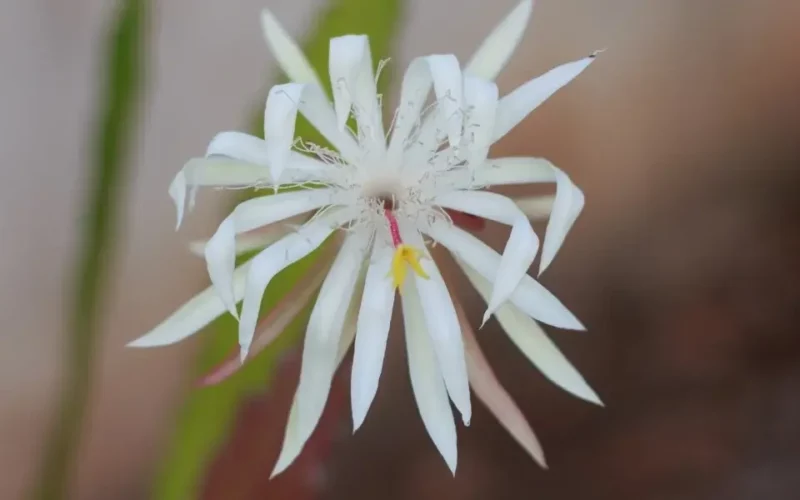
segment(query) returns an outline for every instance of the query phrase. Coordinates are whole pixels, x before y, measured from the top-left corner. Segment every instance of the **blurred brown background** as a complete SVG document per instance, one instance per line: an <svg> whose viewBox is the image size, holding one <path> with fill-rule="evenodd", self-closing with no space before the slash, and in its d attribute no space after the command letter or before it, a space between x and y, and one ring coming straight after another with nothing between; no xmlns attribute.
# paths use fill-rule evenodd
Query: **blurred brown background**
<svg viewBox="0 0 800 500"><path fill-rule="evenodd" d="M795 328L800 302L800 133L800 2L785 0L539 0L523 45L499 81L504 92L555 65L603 47L610 49L586 72L495 148L494 155L530 154L546 156L568 172L586 194L587 207L543 281L584 321L588 333L552 331L552 336L607 403L604 410L585 404L549 385L491 323L480 334L488 356L543 441L551 470L541 471L486 412L479 408L469 429L459 429L459 472L453 479L425 435L410 395L400 332L395 331L378 397L361 431L351 437L347 404L335 415L329 432L332 448L312 467L299 466L294 474L319 498L476 499L795 499L800 482L800 340ZM185 231L175 235L166 184L186 158L199 153L215 131L245 127L254 99L275 68L261 41L257 19L263 0L157 2L150 81L114 282L103 321L106 333L92 413L82 453L76 499L144 499L150 475L190 381L186 370L199 341L161 350L130 352L121 346L161 319L206 282L203 264L184 255L187 238L207 233L221 218L226 198L205 194ZM31 478L55 399L61 350L63 305L82 197L85 134L92 111L98 48L110 10L101 0L19 0L0 4L0 155L4 160L0 220L5 236L0 252L0 309L5 330L0 339L0 498L18 498ZM394 64L401 69L414 54L454 51L464 58L516 1L412 0ZM274 403L294 382L289 374L268 396L273 403L241 418L240 432L257 429L266 448L282 430L287 406ZM267 3L294 34L301 35L318 2L275 0ZM249 498L302 498L281 490L290 479L260 485ZM253 475L268 476L274 454L269 449ZM213 468L210 481L229 472L222 462ZM207 498L232 498L211 488ZM227 453L237 452L235 435Z"/></svg>

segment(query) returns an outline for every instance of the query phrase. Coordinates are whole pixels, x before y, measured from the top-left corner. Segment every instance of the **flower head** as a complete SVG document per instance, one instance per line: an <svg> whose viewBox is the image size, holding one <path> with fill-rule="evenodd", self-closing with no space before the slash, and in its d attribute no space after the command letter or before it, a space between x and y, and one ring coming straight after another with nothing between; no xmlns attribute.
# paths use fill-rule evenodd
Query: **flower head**
<svg viewBox="0 0 800 500"><path fill-rule="evenodd" d="M211 141L205 158L188 161L170 187L181 224L188 189L192 206L195 190L202 186L270 187L276 192L238 204L203 248L212 285L132 346L166 345L190 336L226 310L239 319L239 341L242 362L252 348L268 344L319 288L305 335L301 374L276 474L291 463L313 431L325 405L334 373L351 343L355 342L351 394L355 429L362 423L377 390L395 297L400 290L411 380L417 405L428 433L453 472L456 466L456 435L450 400L468 425L471 415L470 387L535 459L544 464L543 453L524 418L494 377L457 300L445 282L426 242L434 241L449 251L488 305L483 322L493 315L520 350L553 382L584 399L599 403L597 396L546 336L536 321L561 328L584 329L572 313L527 273L540 247L529 218L549 217L539 271L547 269L584 204L583 195L565 173L541 158L488 158L489 148L547 98L583 71L594 60L594 55L555 68L500 98L494 79L519 43L531 12L532 1L523 0L487 38L464 69L454 55L429 55L413 60L403 78L399 104L389 127L385 128L367 36L351 35L331 39L329 69L333 98L332 106L310 63L267 10L261 18L267 42L292 82L270 89L264 114L265 140L237 132L222 132ZM267 316L265 331L254 340L264 290L277 273L326 243L332 254L298 284L296 290ZM456 214L505 224L512 230L501 255L458 225ZM556 197L516 200L484 190L491 185L555 182ZM295 121L299 112L333 145L333 149L295 138ZM264 247L252 260L235 268L237 252ZM299 226L288 227L281 222L293 217L303 218Z"/></svg>

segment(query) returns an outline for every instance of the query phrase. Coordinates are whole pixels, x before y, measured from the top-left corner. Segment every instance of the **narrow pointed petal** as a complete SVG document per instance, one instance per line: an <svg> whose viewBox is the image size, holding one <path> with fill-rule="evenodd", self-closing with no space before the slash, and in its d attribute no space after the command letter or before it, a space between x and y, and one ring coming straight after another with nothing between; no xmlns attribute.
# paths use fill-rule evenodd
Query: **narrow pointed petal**
<svg viewBox="0 0 800 500"><path fill-rule="evenodd" d="M534 2L530 0L522 0L503 20L482 43L466 67L465 72L488 80L494 80L506 64L521 40L528 25Z"/></svg>
<svg viewBox="0 0 800 500"><path fill-rule="evenodd" d="M463 423L468 426L471 419L471 403L462 336L456 313L449 292L440 272L427 251L420 262L428 279L416 275L412 276L420 299L425 323L444 383L451 400L461 414ZM424 242L421 235L414 229L404 229L402 238L419 249L424 249Z"/></svg>
<svg viewBox="0 0 800 500"><path fill-rule="evenodd" d="M304 87L303 84L290 83L283 85L276 85L270 89L266 103L264 115L264 123L265 139L267 143L267 159L271 177L276 184L280 184L281 176L289 157L294 140L294 135L298 110Z"/></svg>
<svg viewBox="0 0 800 500"><path fill-rule="evenodd" d="M507 158L492 158L483 165L474 168L474 186L487 187L498 185L512 185L534 183L550 183L556 181L554 164L543 158L519 157L509 157Z"/></svg>
<svg viewBox="0 0 800 500"><path fill-rule="evenodd" d="M462 140L465 151L465 158L470 165L481 165L486 160L490 147L493 142L493 134L496 111L498 103L498 89L495 83L475 77L467 76L464 81L464 99L467 112L464 125L464 136Z"/></svg>
<svg viewBox="0 0 800 500"><path fill-rule="evenodd" d="M443 223L431 225L428 234L490 283L495 281L500 265L501 256L477 237L459 228ZM539 321L560 328L575 330L586 330L581 323L557 298L544 287L530 276L526 274L507 300L530 316Z"/></svg>
<svg viewBox="0 0 800 500"><path fill-rule="evenodd" d="M585 204L585 198L582 192L570 179L568 175L561 170L554 167L556 177L557 191L550 218L548 222L542 253L539 274L543 272L552 262L571 228L580 214Z"/></svg>
<svg viewBox="0 0 800 500"><path fill-rule="evenodd" d="M281 171L287 161L294 139L296 116L299 111L348 161L354 162L359 159L360 150L355 140L349 135L338 129L335 113L323 91L315 85L290 83L271 87L264 114L265 138L268 148L267 160L272 171Z"/></svg>
<svg viewBox="0 0 800 500"><path fill-rule="evenodd" d="M413 129L420 126L420 115L426 102L432 84L436 97L436 104L435 114L441 121L449 142L455 147L459 146L463 122L463 78L457 58L451 54L446 55L434 55L417 58L409 65L403 80L400 99L389 148L389 160L398 162Z"/></svg>
<svg viewBox="0 0 800 500"><path fill-rule="evenodd" d="M532 220L545 219L549 217L553 208L555 197L553 196L530 196L532 197L515 198L514 201L527 217Z"/></svg>
<svg viewBox="0 0 800 500"><path fill-rule="evenodd" d="M519 158L504 158L492 160L475 171L475 183L488 185L507 184L517 184L533 182L556 182L556 196L552 207L552 211L545 236L539 273L541 273L550 265L584 206L585 198L582 192L571 180L567 174L548 161L538 158L517 157Z"/></svg>
<svg viewBox="0 0 800 500"><path fill-rule="evenodd" d="M346 210L332 210L308 223L263 251L251 260L247 277L239 326L239 341L242 360L246 357L250 347L257 321L261 303L265 289L274 276L279 272L307 255L322 244L333 232L337 228L352 219L354 214Z"/></svg>
<svg viewBox="0 0 800 500"><path fill-rule="evenodd" d="M376 394L384 359L395 296L395 290L392 280L387 278L391 268L393 253L390 247L377 243L374 246L370 264L366 276L363 297L358 315L357 332L351 378L351 401L354 432L361 426Z"/></svg>
<svg viewBox="0 0 800 500"><path fill-rule="evenodd" d="M225 164L225 159L220 156L251 164L250 169L255 165L262 168L258 171L263 184L270 185L275 184L269 174L269 160L271 148L269 141L244 133L233 131L226 131L216 135L208 145L206 155L208 162L218 162L222 165L237 165L237 163L229 161ZM291 151L283 174L285 182L301 182L328 179L332 167L315 158ZM213 178L217 171L213 170L204 174ZM241 185L254 185L253 182ZM236 168L243 169L244 167L240 165Z"/></svg>
<svg viewBox="0 0 800 500"><path fill-rule="evenodd" d="M454 420L448 399L448 394L441 374L430 338L432 333L427 330L425 318L420 297L417 292L415 280L409 280L402 297L402 304L410 378L414 395L419 412L426 430L451 471L454 475L457 467L457 440Z"/></svg>
<svg viewBox="0 0 800 500"><path fill-rule="evenodd" d="M269 186L273 184L268 168L262 165L250 162L227 158L213 157L209 158L195 158L188 161L170 184L169 193L176 207L178 219L177 229L183 220L187 189L191 190L190 203L190 210L194 193L198 188L207 186L229 188L235 188ZM293 152L289 160L289 167L283 176L286 180L292 182L302 182L328 179L328 166L321 162ZM262 142L259 138L252 138Z"/></svg>
<svg viewBox="0 0 800 500"><path fill-rule="evenodd" d="M277 461L271 474L270 479L281 473L292 464L294 460L298 457L310 435L302 437L298 431L298 423L299 421L296 395L290 410L282 447ZM358 293L357 291L351 304L339 343L336 362L337 369L341 363L353 342L356 334L356 308Z"/></svg>
<svg viewBox="0 0 800 500"><path fill-rule="evenodd" d="M284 72L292 82L314 84L321 87L320 82L312 66L298 45L285 30L269 10L264 8L261 15L261 24L264 37L273 55Z"/></svg>
<svg viewBox="0 0 800 500"><path fill-rule="evenodd" d="M235 236L330 204L333 198L333 191L329 189L312 190L287 192L250 199L239 204L234 210L220 225L205 247L204 254L210 279L229 311L234 317L238 317L232 290L232 273L235 266L236 251L235 246Z"/></svg>
<svg viewBox="0 0 800 500"><path fill-rule="evenodd" d="M305 215L292 217L283 221L265 226L236 236L235 239L235 252L237 256L267 247L298 227L309 218ZM203 257L208 240L197 240L190 242L189 247L190 252L197 256Z"/></svg>
<svg viewBox="0 0 800 500"><path fill-rule="evenodd" d="M464 338L468 371L471 387L475 394L512 436L535 461L546 469L546 464L542 448L535 434L522 413L506 390L501 385L484 355L479 345L473 330L460 303L456 302L456 307Z"/></svg>
<svg viewBox="0 0 800 500"><path fill-rule="evenodd" d="M160 324L143 336L129 343L128 347L153 347L169 345L180 341L199 331L225 312L226 308L213 287L209 287L191 299ZM247 271L247 263L237 268L233 275L233 285L235 301L241 300L244 294L245 278Z"/></svg>
<svg viewBox="0 0 800 500"><path fill-rule="evenodd" d="M292 321L306 306L313 295L319 288L328 270L330 262L323 259L319 262L285 295L281 299L263 320L259 321L258 333L251 347L251 355L255 355L267 347L290 325ZM240 360L239 353L236 352L208 373L197 383L201 386L217 385L237 372L243 365Z"/></svg>
<svg viewBox="0 0 800 500"><path fill-rule="evenodd" d="M361 268L367 255L371 235L365 230L347 236L323 283L310 317L304 341L301 372L296 397L298 408L298 433L302 436L310 436L323 411L336 367L336 354L347 311L353 297Z"/></svg>
<svg viewBox="0 0 800 500"><path fill-rule="evenodd" d="M507 197L486 191L454 191L436 198L433 202L440 206L461 211L509 225L512 229L501 259L493 285L492 298L483 319L484 323L513 292L527 273L538 251L539 241L524 213Z"/></svg>
<svg viewBox="0 0 800 500"><path fill-rule="evenodd" d="M513 305L505 304L497 311L496 316L502 328L520 350L548 379L565 390L584 400L597 404L602 405L600 398L579 373L559 350L537 323ZM490 283L468 265L458 260L458 262L470 281L484 299L487 301L491 287Z"/></svg>
<svg viewBox="0 0 800 500"><path fill-rule="evenodd" d="M168 193L176 208L177 219L176 226L176 231L180 228L184 216L186 199L187 184L186 175L183 170L178 172L168 188Z"/></svg>
<svg viewBox="0 0 800 500"><path fill-rule="evenodd" d="M557 91L576 77L592 63L598 54L594 53L588 57L559 66L540 76L525 83L501 99L498 108L494 136L496 142L503 137L534 110Z"/></svg>
<svg viewBox="0 0 800 500"><path fill-rule="evenodd" d="M338 127L343 130L350 115L351 107L357 120L359 136L369 151L382 152L385 148L385 141L381 111L378 101L376 83L373 71L369 38L365 35L348 35L330 39L329 68Z"/></svg>

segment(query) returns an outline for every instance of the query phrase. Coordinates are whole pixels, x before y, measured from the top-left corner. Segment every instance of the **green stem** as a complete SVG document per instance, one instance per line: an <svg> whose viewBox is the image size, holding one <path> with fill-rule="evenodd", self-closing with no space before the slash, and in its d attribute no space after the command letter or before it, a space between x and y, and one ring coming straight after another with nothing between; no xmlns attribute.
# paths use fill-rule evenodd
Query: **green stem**
<svg viewBox="0 0 800 500"><path fill-rule="evenodd" d="M81 432L90 394L94 352L99 334L96 315L102 296L105 275L114 237L114 227L122 201L120 185L125 176L127 153L139 97L145 22L146 0L122 0L116 21L109 34L105 96L96 133L91 189L83 222L83 239L76 270L74 300L69 321L63 384L60 406L45 450L44 461L30 498L45 500L55 500L68 497L75 459L81 439Z"/></svg>

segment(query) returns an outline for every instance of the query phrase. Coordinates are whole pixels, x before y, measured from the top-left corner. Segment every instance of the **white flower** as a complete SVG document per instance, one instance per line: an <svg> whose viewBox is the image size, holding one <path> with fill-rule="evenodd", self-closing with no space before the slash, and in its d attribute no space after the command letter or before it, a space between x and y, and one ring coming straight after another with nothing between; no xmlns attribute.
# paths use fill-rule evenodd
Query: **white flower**
<svg viewBox="0 0 800 500"><path fill-rule="evenodd" d="M272 87L265 109L265 140L237 132L222 132L211 141L205 158L190 160L169 187L181 222L187 190L191 190L190 207L197 187L300 187L243 202L225 219L203 249L213 287L199 294L161 324L131 345L142 347L171 344L195 333L227 310L238 318L242 361L251 348L264 290L276 274L333 238L334 259L321 258L320 262L268 316L254 347L268 345L319 288L305 335L301 375L275 474L281 472L299 453L321 417L335 370L355 339L351 392L354 428L362 423L377 390L397 287L400 291L411 381L419 411L428 433L453 472L457 461L455 425L449 401L453 402L466 425L471 417L470 387L535 459L544 465L543 453L523 416L493 376L457 300L453 298L424 240L434 241L449 251L488 304L484 321L494 314L513 342L550 380L577 396L599 404L598 397L543 332L536 321L567 329L584 329L571 312L527 273L540 245L528 219L549 215L539 273L551 263L585 201L567 175L546 160L535 158L486 159L490 147L546 99L590 65L595 55L557 67L499 99L495 78L519 42L531 13L532 1L523 0L487 38L463 70L454 55L432 55L415 59L405 73L398 106L387 139L367 36L351 35L331 39L329 71L333 90L332 106L308 61L268 11L261 17L267 42L292 83ZM512 227L502 255L456 224L465 213ZM516 200L484 190L489 185L556 182L556 197ZM335 147L334 151L295 138L295 122L298 111ZM235 269L236 254L265 246L252 260ZM280 224L290 217L302 217L297 227ZM347 126L352 114L358 132ZM435 98L428 103L431 87Z"/></svg>

